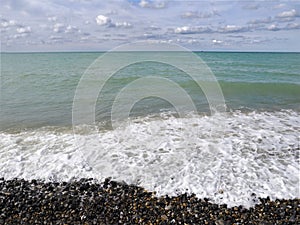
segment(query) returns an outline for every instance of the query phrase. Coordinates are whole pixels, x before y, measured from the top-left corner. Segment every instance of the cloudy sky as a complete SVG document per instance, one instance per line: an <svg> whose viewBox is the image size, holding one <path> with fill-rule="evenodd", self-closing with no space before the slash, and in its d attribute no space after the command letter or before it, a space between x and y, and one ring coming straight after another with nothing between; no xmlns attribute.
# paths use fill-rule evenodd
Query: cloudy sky
<svg viewBox="0 0 300 225"><path fill-rule="evenodd" d="M1 0L0 18L1 40L1 51L91 51L108 50L122 44L144 40L159 42L166 42L179 44L192 50L213 50L248 51L300 51L300 0L269 0L265 1L261 0L252 1L242 0L229 1L221 0L196 0L186 1L164 0L116 0L112 1L104 0L93 1L85 0Z"/></svg>

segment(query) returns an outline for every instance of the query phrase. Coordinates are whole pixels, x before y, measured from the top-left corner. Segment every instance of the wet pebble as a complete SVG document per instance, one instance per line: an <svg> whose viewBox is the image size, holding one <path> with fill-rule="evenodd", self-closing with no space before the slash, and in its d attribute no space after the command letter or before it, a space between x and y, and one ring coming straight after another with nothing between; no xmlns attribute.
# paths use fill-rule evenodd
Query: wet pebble
<svg viewBox="0 0 300 225"><path fill-rule="evenodd" d="M126 183L113 181L108 177L102 184L92 179L83 179L60 183L56 182L47 182L36 180L27 181L22 179L5 180L0 177L0 223L3 224L216 224L220 225L231 224L300 224L300 199L277 199L271 202L270 198L260 198L258 203L255 207L248 209L239 206L228 208L226 204L220 205L210 203L209 198L199 199L193 194L191 195L184 194L173 197L166 196L162 197L157 197L154 193L146 191L144 188L133 185L127 185Z"/></svg>

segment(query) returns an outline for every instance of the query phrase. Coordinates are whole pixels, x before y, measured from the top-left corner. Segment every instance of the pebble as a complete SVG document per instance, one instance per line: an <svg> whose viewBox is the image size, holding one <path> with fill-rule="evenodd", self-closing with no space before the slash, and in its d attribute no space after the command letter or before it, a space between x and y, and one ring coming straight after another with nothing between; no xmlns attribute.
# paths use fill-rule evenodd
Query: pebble
<svg viewBox="0 0 300 225"><path fill-rule="evenodd" d="M148 192L144 188L133 185L129 185L124 182L116 182L108 178L102 183L92 179L85 179L75 180L68 182L48 182L37 180L33 180L29 181L22 179L5 180L0 177L0 223L3 224L215 224L219 225L234 224L300 224L300 199L278 199L271 201L269 197L265 198L259 198L259 202L252 208L247 209L240 206L229 208L226 204L220 205L210 203L208 198L200 199L193 194L191 195L184 194L172 197L168 196L158 197L152 192Z"/></svg>

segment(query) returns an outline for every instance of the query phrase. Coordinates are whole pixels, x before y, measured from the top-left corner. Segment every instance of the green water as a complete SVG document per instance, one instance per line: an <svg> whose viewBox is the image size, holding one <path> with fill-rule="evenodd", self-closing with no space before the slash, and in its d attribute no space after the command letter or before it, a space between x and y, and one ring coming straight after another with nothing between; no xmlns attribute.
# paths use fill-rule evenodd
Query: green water
<svg viewBox="0 0 300 225"><path fill-rule="evenodd" d="M37 127L52 125L60 126L71 125L72 119L72 104L76 88L81 77L90 64L104 53L1 53L1 114L0 123L1 129ZM289 109L300 112L300 53L242 53L202 52L197 53L210 68L217 79L222 89L228 110L235 110L278 111L284 109ZM96 119L99 121L107 119L110 115L111 106L118 92L131 82L140 77L151 75L164 77L178 83L191 97L200 113L209 111L208 103L202 91L191 78L177 68L157 62L144 62L132 65L122 69L113 75L98 97L98 102L96 106ZM163 111L174 110L173 106L161 99L155 98L148 98L133 106L132 115L142 116Z"/></svg>

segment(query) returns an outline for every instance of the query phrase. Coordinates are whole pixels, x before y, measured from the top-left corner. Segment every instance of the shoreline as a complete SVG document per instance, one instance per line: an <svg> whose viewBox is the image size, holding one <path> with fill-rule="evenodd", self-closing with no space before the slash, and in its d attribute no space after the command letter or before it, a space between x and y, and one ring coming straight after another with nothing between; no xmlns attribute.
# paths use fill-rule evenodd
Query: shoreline
<svg viewBox="0 0 300 225"><path fill-rule="evenodd" d="M103 183L95 182L92 178L88 179L83 179L67 182L46 182L38 180L32 180L28 181L23 179L4 180L4 178L0 178L0 224L47 224L215 224L219 225L234 224L296 224L300 222L300 199L278 199L271 201L269 197L265 198L258 198L260 203L249 209L239 206L229 208L226 204L218 205L210 202L207 198L201 199L197 198L194 194L190 195L184 194L172 197L167 196L157 197L154 192L149 192L141 187L107 179Z"/></svg>

